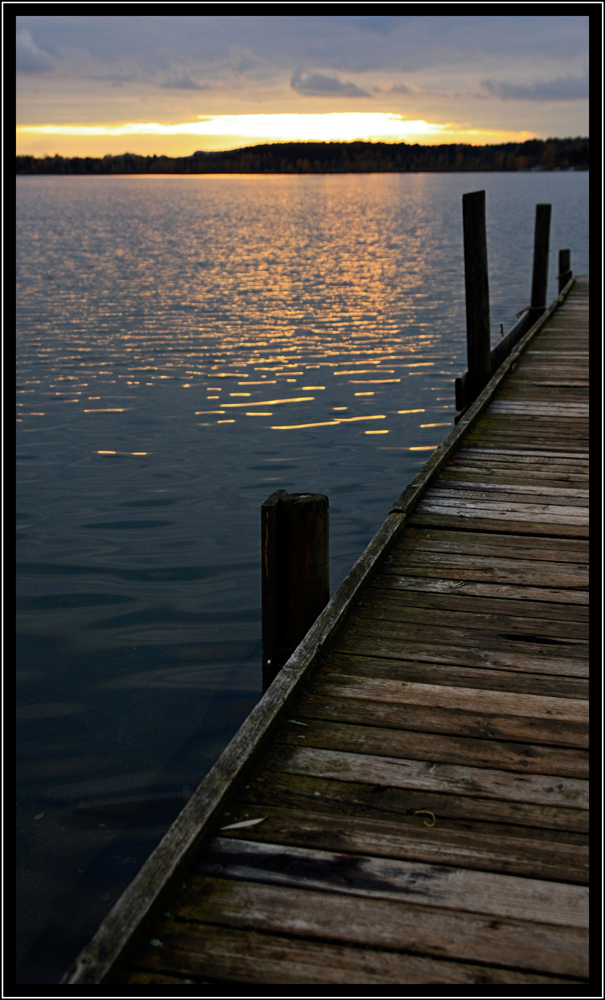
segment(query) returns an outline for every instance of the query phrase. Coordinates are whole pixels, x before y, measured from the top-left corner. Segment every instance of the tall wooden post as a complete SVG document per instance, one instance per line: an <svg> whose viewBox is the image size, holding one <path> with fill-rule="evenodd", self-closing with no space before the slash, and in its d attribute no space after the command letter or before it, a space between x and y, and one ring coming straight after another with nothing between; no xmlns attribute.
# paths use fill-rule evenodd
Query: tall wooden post
<svg viewBox="0 0 605 1000"><path fill-rule="evenodd" d="M262 680L264 692L314 622L329 600L329 550L328 497L320 494L298 493L290 494L283 490L277 490L261 505L262 607Z"/></svg>
<svg viewBox="0 0 605 1000"><path fill-rule="evenodd" d="M491 377L490 344L490 317L485 210L485 190L463 194L463 220L467 333L468 377L467 405L477 397Z"/></svg>
<svg viewBox="0 0 605 1000"><path fill-rule="evenodd" d="M536 320L546 308L548 271L549 241L551 210L551 204L536 204L534 247L531 300L531 311L532 323Z"/></svg>
<svg viewBox="0 0 605 1000"><path fill-rule="evenodd" d="M572 272L570 266L570 249L559 249L558 266L558 292L560 294L565 286L572 276Z"/></svg>

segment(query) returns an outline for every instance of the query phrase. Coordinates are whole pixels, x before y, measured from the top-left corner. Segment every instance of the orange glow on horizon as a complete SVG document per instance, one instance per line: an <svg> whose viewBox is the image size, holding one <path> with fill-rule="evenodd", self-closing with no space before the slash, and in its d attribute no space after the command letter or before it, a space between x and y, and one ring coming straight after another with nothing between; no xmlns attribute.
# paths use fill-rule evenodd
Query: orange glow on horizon
<svg viewBox="0 0 605 1000"><path fill-rule="evenodd" d="M265 143L290 142L370 141L433 144L456 142L477 145L524 141L537 136L534 132L474 128L468 123L437 123L389 112L332 112L328 113L211 115L184 122L55 123L17 125L18 153L35 153L42 142L54 141L54 145L70 151L62 155L111 155L124 150L125 144L136 145L139 155L189 155L196 150L224 150Z"/></svg>

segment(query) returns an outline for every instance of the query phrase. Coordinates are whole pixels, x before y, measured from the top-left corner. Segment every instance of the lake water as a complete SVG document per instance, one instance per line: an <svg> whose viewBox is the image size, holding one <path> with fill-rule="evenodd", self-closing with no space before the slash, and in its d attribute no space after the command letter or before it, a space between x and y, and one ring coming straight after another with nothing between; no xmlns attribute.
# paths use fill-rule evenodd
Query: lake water
<svg viewBox="0 0 605 1000"><path fill-rule="evenodd" d="M553 204L548 300L556 294L557 250L569 246L574 273L588 274L588 173L306 176L18 177L18 780L19 982L55 983L134 874L260 696L260 504L275 488L326 493L330 497L331 591L337 586L386 516L392 502L451 428L455 414L453 380L466 366L461 196L485 188L493 341L529 300L535 203Z"/></svg>

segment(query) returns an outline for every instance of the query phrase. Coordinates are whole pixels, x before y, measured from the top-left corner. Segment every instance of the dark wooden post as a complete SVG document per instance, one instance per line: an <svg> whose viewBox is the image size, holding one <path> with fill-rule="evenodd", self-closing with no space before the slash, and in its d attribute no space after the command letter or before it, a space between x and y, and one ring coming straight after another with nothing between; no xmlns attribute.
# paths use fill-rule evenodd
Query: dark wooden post
<svg viewBox="0 0 605 1000"><path fill-rule="evenodd" d="M546 307L548 271L549 239L551 212L551 204L536 204L532 284L531 301L531 317L533 323L539 317Z"/></svg>
<svg viewBox="0 0 605 1000"><path fill-rule="evenodd" d="M560 294L565 286L572 276L572 273L570 267L570 249L559 249L558 266L558 292Z"/></svg>
<svg viewBox="0 0 605 1000"><path fill-rule="evenodd" d="M277 490L261 505L262 607L262 680L264 692L312 625L329 600L329 552L328 497L320 494L298 493L290 494L283 490Z"/></svg>
<svg viewBox="0 0 605 1000"><path fill-rule="evenodd" d="M463 194L463 217L467 337L468 373L466 405L470 404L479 394L491 377L490 349L490 317L485 210L485 190Z"/></svg>

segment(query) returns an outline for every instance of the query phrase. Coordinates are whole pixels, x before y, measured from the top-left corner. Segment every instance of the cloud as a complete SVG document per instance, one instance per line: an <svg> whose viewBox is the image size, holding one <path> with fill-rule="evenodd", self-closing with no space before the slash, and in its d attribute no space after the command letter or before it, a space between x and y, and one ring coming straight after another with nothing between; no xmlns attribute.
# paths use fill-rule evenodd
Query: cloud
<svg viewBox="0 0 605 1000"><path fill-rule="evenodd" d="M410 89L403 84L399 84L391 87L390 92L393 93L410 93Z"/></svg>
<svg viewBox="0 0 605 1000"><path fill-rule="evenodd" d="M198 90L206 90L211 89L211 85L206 83L199 83L194 80L188 72L184 71L179 79L168 81L161 85L163 87L169 89Z"/></svg>
<svg viewBox="0 0 605 1000"><path fill-rule="evenodd" d="M505 76L511 55L538 58L561 60L560 74L579 71L570 61L586 54L588 43L588 16L578 15L497 16L436 15L369 16L315 15L158 15L17 15L18 28L27 30L32 38L43 47L42 58L56 59L55 69L83 77L93 61L96 71L129 69L145 80L157 74L191 72L194 77L207 78L213 66L226 61L233 65L233 50L247 49L253 59L270 65L279 77L294 66L304 66L309 74L324 73L338 77L367 72L407 72L430 69L441 72L443 67L484 65L485 56L497 56L498 67L490 70L494 77ZM232 70L249 73L244 62ZM55 9L52 5L40 6L40 10Z"/></svg>
<svg viewBox="0 0 605 1000"><path fill-rule="evenodd" d="M490 94L505 100L560 101L567 101L583 99L588 97L588 74L581 77L573 76L561 77L547 81L539 81L531 85L523 85L487 80L482 81L482 86Z"/></svg>
<svg viewBox="0 0 605 1000"><path fill-rule="evenodd" d="M18 72L29 73L37 73L46 72L53 69L53 61L49 54L36 46L28 30L24 29L17 33L16 44L16 64Z"/></svg>
<svg viewBox="0 0 605 1000"><path fill-rule="evenodd" d="M343 83L337 78L319 74L314 74L303 77L300 72L296 72L291 79L291 87L300 94L318 96L371 97L372 95L351 82Z"/></svg>

